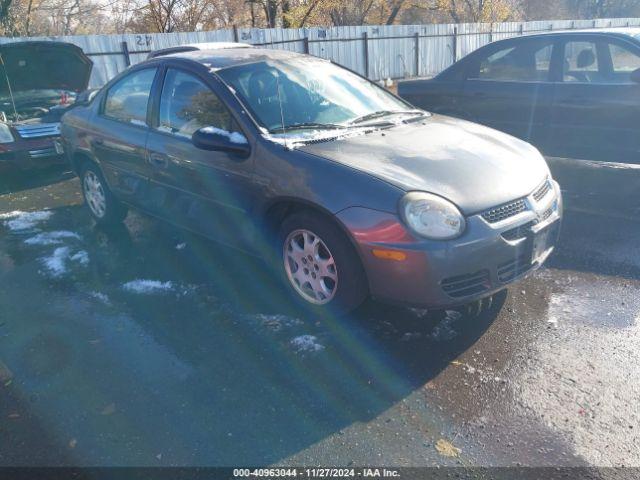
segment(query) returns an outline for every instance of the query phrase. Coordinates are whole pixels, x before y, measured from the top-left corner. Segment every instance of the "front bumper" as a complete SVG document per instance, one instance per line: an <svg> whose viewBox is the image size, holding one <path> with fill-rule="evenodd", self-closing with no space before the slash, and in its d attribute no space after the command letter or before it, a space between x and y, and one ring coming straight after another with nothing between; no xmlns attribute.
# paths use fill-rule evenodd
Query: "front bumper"
<svg viewBox="0 0 640 480"><path fill-rule="evenodd" d="M54 138L23 140L8 144L1 144L2 150L0 153L0 169L4 170L21 171L33 170L41 168L45 168L54 165L61 165L66 164L66 157L57 150L54 142Z"/></svg>
<svg viewBox="0 0 640 480"><path fill-rule="evenodd" d="M371 296L388 301L415 306L443 308L461 305L491 295L539 268L553 251L559 235L563 207L559 185L553 181L553 188L541 202L527 196L528 209L504 220L491 223L480 214L468 216L466 232L459 238L448 241L434 241L416 238L408 233L396 215L357 207L350 208L338 213L338 217L351 233L367 273ZM383 249L401 253L405 260L397 260L377 257L372 251Z"/></svg>

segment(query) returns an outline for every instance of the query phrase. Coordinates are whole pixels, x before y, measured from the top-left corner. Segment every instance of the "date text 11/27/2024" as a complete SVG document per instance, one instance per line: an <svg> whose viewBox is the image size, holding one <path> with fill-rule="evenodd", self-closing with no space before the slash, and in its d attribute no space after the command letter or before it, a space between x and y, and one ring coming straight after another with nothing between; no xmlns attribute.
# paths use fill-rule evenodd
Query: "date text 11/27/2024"
<svg viewBox="0 0 640 480"><path fill-rule="evenodd" d="M353 468L260 468L256 469L233 469L233 478L263 477L270 478L293 478L297 477L310 478L399 478L400 474L398 470L385 468L361 468L357 469Z"/></svg>

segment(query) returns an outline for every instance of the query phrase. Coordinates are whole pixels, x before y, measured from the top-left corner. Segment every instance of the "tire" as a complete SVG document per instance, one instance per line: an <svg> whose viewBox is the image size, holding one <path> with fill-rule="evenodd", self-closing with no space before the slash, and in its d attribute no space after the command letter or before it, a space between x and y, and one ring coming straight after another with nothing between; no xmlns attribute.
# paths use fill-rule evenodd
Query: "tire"
<svg viewBox="0 0 640 480"><path fill-rule="evenodd" d="M368 294L368 289L366 276L357 253L341 229L321 215L311 211L302 211L286 217L280 226L278 238L278 249L280 253L280 269L284 281L297 303L320 313L332 312L339 315L348 313L363 303Z"/></svg>
<svg viewBox="0 0 640 480"><path fill-rule="evenodd" d="M107 184L102 173L97 165L91 162L87 162L83 166L80 177L83 196L86 204L92 217L97 224L101 226L109 226L116 225L122 222L126 216L128 211L127 207L117 201Z"/></svg>

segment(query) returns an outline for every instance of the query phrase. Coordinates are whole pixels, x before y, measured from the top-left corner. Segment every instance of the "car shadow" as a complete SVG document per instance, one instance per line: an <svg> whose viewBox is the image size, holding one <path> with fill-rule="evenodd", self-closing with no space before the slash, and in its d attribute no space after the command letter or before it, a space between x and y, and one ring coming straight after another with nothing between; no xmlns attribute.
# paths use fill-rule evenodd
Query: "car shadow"
<svg viewBox="0 0 640 480"><path fill-rule="evenodd" d="M11 268L3 272L0 303L9 307L5 314L9 340L0 338L2 360L13 369L15 395L25 398L37 394L40 401L23 405L26 417L40 419L61 442L59 449L67 453L69 438L74 439L74 458L89 465L202 465L267 464L278 462L350 426L373 419L437 376L452 360L471 347L495 320L506 295L500 294L491 309L478 316L395 307L369 301L348 317L321 316L294 306L265 262L137 214L130 215L126 225L108 231L92 226L86 211L79 207L60 207L40 229L74 233L64 244L40 245L25 242L29 234L12 234L0 239L0 250L12 260ZM71 260L80 251L86 252L87 264ZM39 445L25 445L21 452L38 451ZM55 257L57 270L48 270Z"/></svg>
<svg viewBox="0 0 640 480"><path fill-rule="evenodd" d="M32 171L8 171L0 174L0 195L18 192L46 186L61 182L71 178L75 175L66 166L54 166Z"/></svg>

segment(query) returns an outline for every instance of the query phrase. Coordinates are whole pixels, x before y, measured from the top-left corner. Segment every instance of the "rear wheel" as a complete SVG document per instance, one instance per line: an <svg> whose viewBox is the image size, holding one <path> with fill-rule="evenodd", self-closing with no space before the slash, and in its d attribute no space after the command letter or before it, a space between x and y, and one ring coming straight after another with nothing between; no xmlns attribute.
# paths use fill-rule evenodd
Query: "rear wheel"
<svg viewBox="0 0 640 480"><path fill-rule="evenodd" d="M127 214L127 208L119 202L118 202L109 188L99 168L94 163L88 162L84 165L81 175L82 190L85 201L94 220L100 225L112 225L117 224L123 221Z"/></svg>
<svg viewBox="0 0 640 480"><path fill-rule="evenodd" d="M281 225L279 239L282 255L282 270L285 280L299 303L318 311L331 311L337 313L346 313L354 309L364 301L368 293L366 278L357 253L344 234L336 225L312 212L300 212L287 217Z"/></svg>

